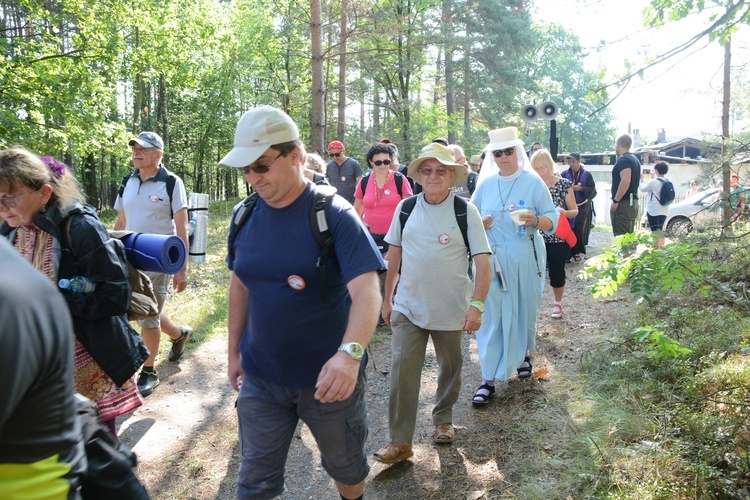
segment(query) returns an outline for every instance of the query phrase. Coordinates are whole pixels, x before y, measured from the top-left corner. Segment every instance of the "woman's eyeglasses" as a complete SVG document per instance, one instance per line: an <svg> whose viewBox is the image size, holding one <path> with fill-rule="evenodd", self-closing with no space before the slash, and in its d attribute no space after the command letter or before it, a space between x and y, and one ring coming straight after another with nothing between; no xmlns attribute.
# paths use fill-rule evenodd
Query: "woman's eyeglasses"
<svg viewBox="0 0 750 500"><path fill-rule="evenodd" d="M329 153L329 155L331 158L336 157L338 157L343 153L339 152L337 153Z"/></svg>
<svg viewBox="0 0 750 500"><path fill-rule="evenodd" d="M257 174L263 174L267 173L278 158L282 156L281 152L277 157L272 160L268 165L263 165L261 164L253 166L249 165L242 168L243 172L247 175L251 170Z"/></svg>
<svg viewBox="0 0 750 500"><path fill-rule="evenodd" d="M422 175L429 177L434 173L439 176L444 176L449 172L447 171L453 170L443 167L434 168L428 167L420 167L419 170Z"/></svg>
<svg viewBox="0 0 750 500"><path fill-rule="evenodd" d="M387 165L389 165L393 162L389 159L385 159L387 160L375 160L371 162L376 166Z"/></svg>
<svg viewBox="0 0 750 500"><path fill-rule="evenodd" d="M0 197L0 205L1 205L8 209L12 209L16 207L19 201L23 198L27 196L31 193L38 190L36 189L32 189L19 196L15 197Z"/></svg>
<svg viewBox="0 0 750 500"><path fill-rule="evenodd" d="M494 157L496 158L500 158L504 154L507 156L511 156L515 153L515 149L516 148L513 147L502 150L495 150L492 152Z"/></svg>

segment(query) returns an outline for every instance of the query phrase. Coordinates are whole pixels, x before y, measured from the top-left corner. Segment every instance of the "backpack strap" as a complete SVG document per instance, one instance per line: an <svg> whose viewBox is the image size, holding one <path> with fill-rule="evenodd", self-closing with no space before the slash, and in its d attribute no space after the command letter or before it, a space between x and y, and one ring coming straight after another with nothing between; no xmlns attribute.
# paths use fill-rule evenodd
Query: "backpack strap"
<svg viewBox="0 0 750 500"><path fill-rule="evenodd" d="M661 203L660 197L656 196L653 190L649 193L655 198L656 198L659 203L660 205ZM662 185L662 189L663 187L665 182L662 178L656 177L656 180L660 181Z"/></svg>
<svg viewBox="0 0 750 500"><path fill-rule="evenodd" d="M364 197L369 179L372 174L368 173L361 179L360 184L363 198L364 200Z"/></svg>
<svg viewBox="0 0 750 500"><path fill-rule="evenodd" d="M401 199L403 197L402 190L403 180L403 176L400 172L394 171L394 178L398 194Z"/></svg>
<svg viewBox="0 0 750 500"><path fill-rule="evenodd" d="M256 191L242 201L233 212L230 224L228 239L228 252L227 261L231 257L233 261L234 255L234 244L237 234L247 221L253 210L257 202L259 196Z"/></svg>
<svg viewBox="0 0 750 500"><path fill-rule="evenodd" d="M328 186L316 186L314 194L313 205L310 215L310 225L315 239L320 249L320 253L316 265L319 271L319 279L321 291L321 296L323 305L328 305L327 290L327 281L326 266L329 256L333 255L333 235L328 224L327 215L327 209L336 190Z"/></svg>
<svg viewBox="0 0 750 500"><path fill-rule="evenodd" d="M404 200L401 207L401 211L399 214L399 218L401 229L401 233L403 236L403 231L406 223L410 215L415 208L418 196L414 196Z"/></svg>
<svg viewBox="0 0 750 500"><path fill-rule="evenodd" d="M122 198L125 188L129 180L132 175L132 173L128 173L130 174L125 175L121 181L121 182L118 188L118 196Z"/></svg>
<svg viewBox="0 0 750 500"><path fill-rule="evenodd" d="M470 258L471 256L470 246L468 240L468 220L467 222L468 203L465 198L458 196L454 196L454 208L455 216Z"/></svg>

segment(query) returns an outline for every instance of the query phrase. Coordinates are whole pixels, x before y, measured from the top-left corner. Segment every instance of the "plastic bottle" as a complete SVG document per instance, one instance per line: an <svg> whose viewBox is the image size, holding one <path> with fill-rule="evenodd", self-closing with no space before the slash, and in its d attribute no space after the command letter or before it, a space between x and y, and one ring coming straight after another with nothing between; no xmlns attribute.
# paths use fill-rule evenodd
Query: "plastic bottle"
<svg viewBox="0 0 750 500"><path fill-rule="evenodd" d="M519 238L523 238L527 236L527 227L524 225L516 225L516 236ZM518 205L518 210L525 210L525 204L524 200L519 200Z"/></svg>
<svg viewBox="0 0 750 500"><path fill-rule="evenodd" d="M58 282L58 287L71 293L76 294L82 293L85 294L93 292L96 286L94 282L87 278L82 276L76 276L69 279L60 279Z"/></svg>

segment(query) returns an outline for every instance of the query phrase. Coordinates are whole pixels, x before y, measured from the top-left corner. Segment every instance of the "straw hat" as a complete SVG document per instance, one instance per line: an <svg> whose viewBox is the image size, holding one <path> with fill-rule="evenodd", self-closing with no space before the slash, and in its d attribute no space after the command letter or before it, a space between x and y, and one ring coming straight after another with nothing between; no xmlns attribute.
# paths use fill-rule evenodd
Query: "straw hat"
<svg viewBox="0 0 750 500"><path fill-rule="evenodd" d="M468 170L466 166L455 162L454 155L452 150L438 143L431 143L422 148L418 158L412 161L409 165L407 175L418 183L421 179L418 174L418 170L423 161L427 159L436 159L442 164L448 167L454 167L456 172L453 181L452 186L456 186L468 177Z"/></svg>

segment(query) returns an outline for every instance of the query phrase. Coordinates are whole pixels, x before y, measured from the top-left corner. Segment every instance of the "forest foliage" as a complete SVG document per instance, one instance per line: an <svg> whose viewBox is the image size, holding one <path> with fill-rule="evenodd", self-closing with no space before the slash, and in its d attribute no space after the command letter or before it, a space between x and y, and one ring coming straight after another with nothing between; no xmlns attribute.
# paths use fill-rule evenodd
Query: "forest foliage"
<svg viewBox="0 0 750 500"><path fill-rule="evenodd" d="M75 168L92 205L111 206L118 181L130 166L127 140L140 130L155 130L165 138L165 164L184 178L189 191L208 193L215 200L238 196L237 173L217 168L217 161L231 148L236 119L250 107L267 103L284 109L298 124L309 150L322 151L329 140L343 139L351 155L360 158L371 143L386 136L398 144L403 162L410 160L432 137L446 136L472 154L485 144L488 129L510 125L519 125L525 140L548 142L548 121L525 125L518 116L522 105L550 100L559 104L558 129L561 151L610 148L614 135L609 111L587 116L608 99L606 93L591 93L601 86L601 74L583 70L584 52L574 32L562 26L535 23L532 18L533 3L515 0L384 0L364 2L348 0L299 3L292 0L103 0L12 0L0 2L0 50L5 62L0 67L0 147L20 144L42 154L57 156ZM318 28L323 57L312 57L313 28ZM322 84L313 83L315 71L322 71ZM313 97L322 95L322 106L313 107Z"/></svg>

